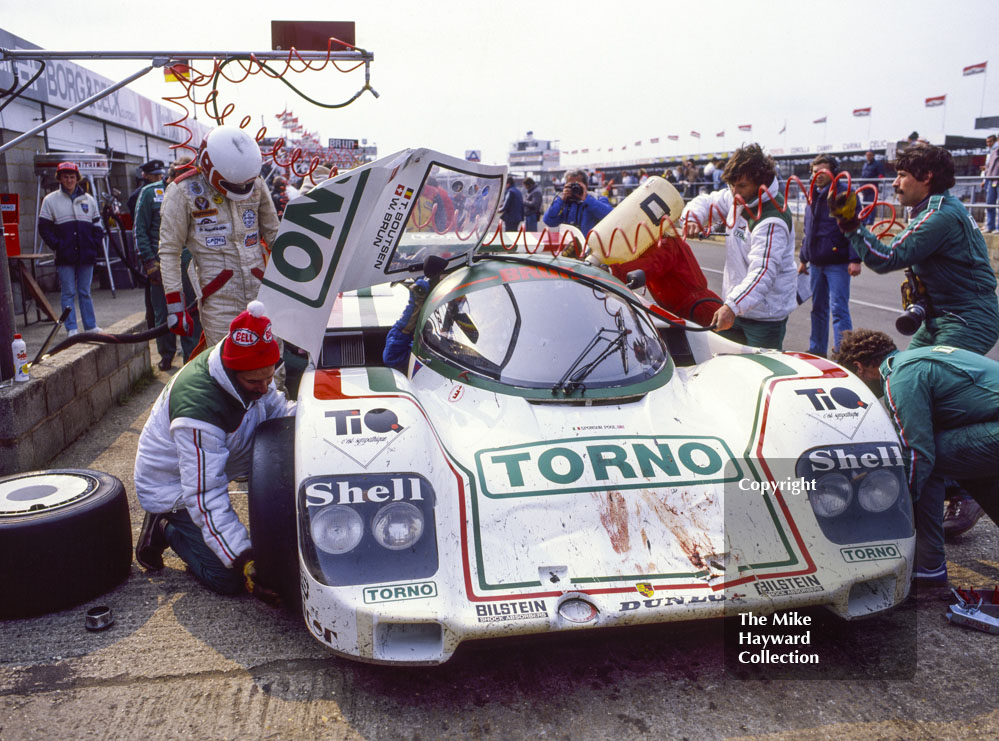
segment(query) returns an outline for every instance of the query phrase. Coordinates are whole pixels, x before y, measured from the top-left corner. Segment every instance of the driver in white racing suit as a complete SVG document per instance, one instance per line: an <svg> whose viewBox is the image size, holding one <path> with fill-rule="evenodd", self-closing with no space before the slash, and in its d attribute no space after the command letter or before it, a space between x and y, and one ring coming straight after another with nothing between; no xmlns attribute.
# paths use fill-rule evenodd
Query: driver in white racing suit
<svg viewBox="0 0 999 741"><path fill-rule="evenodd" d="M193 281L199 295L200 318L207 345L217 344L226 336L230 323L258 293L266 262L265 242L270 244L277 234L279 223L273 202L260 173L262 158L257 142L245 131L232 126L219 126L205 138L196 158L196 167L180 175L166 190L161 208L159 259L171 331L184 337L192 333L192 322L184 307L181 279L181 253L185 246L190 250L196 275Z"/></svg>

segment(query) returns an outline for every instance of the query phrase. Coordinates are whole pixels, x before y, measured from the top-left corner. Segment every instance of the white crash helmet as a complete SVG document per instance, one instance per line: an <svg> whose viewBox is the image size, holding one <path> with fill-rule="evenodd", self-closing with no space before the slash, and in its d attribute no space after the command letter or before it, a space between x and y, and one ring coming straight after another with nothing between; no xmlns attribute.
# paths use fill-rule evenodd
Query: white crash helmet
<svg viewBox="0 0 999 741"><path fill-rule="evenodd" d="M237 201L246 199L251 193L256 177L260 174L262 158L258 144L248 133L234 126L220 126L209 133L202 142L198 155L198 168L213 188L232 200Z"/></svg>

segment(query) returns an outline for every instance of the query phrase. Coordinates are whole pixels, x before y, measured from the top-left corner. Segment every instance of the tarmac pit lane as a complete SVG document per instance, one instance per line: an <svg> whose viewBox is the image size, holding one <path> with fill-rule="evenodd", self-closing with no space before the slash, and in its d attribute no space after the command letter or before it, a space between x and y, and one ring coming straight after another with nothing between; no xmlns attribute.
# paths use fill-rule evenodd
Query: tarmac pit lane
<svg viewBox="0 0 999 741"><path fill-rule="evenodd" d="M920 598L899 609L916 611L917 665L910 679L820 680L740 680L722 669L722 621L700 621L466 643L449 663L435 668L369 666L335 657L310 635L301 618L276 611L247 597L225 599L199 587L169 552L165 571L147 576L135 565L127 582L99 600L115 609L116 624L106 632L90 633L83 628L83 613L96 602L36 619L0 622L0 737L13 739L198 738L296 738L306 735L335 739L386 738L567 738L570 726L595 739L644 739L655 733L687 739L817 739L836 738L988 739L999 737L999 711L993 709L997 675L994 637L947 624L942 601ZM152 401L170 375L157 371L155 383L118 407L51 465L105 470L121 479L130 493L133 539L142 523L131 480L137 437ZM999 529L985 521L948 548L949 568L959 584L984 588L999 580ZM823 660L833 667L846 667L855 656L892 653L898 638L878 617L845 625L851 643ZM235 505L245 516L245 497L236 494Z"/></svg>

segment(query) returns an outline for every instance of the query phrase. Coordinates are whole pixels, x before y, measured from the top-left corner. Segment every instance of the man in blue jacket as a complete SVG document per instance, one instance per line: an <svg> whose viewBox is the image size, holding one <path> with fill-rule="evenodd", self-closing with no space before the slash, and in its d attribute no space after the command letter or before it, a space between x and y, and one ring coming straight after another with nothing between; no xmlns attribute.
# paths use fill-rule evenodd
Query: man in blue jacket
<svg viewBox="0 0 999 741"><path fill-rule="evenodd" d="M999 363L969 351L947 346L922 347L899 352L888 334L870 330L855 330L844 335L837 361L855 372L878 393L882 393L902 443L909 490L913 500L916 519L916 580L946 584L947 572L944 548L944 477L957 478L994 522L999 522Z"/></svg>
<svg viewBox="0 0 999 741"><path fill-rule="evenodd" d="M64 325L70 337L79 333L74 303L78 301L85 332L102 331L97 325L94 307L90 293L95 263L101 250L104 232L101 226L97 200L80 186L80 172L74 162L60 162L57 167L56 177L61 187L46 196L41 205L38 223L39 235L53 251L61 289L61 307L71 309Z"/></svg>
<svg viewBox="0 0 999 741"><path fill-rule="evenodd" d="M885 170L882 162L877 160L873 150L868 150L865 155L865 161L862 167L861 174L861 179L865 181L881 179L885 177ZM874 194L868 190L862 191L862 198L865 206L874 200ZM869 225L874 223L874 213L876 209L872 209L870 213L864 218L864 223ZM870 184L875 186L880 194L880 183L876 182L872 183L864 182L864 185Z"/></svg>
<svg viewBox="0 0 999 741"><path fill-rule="evenodd" d="M861 261L844 234L839 230L835 218L830 215L827 198L833 175L837 172L838 162L830 155L818 155L810 165L815 187L804 214L804 234L800 250L798 273L809 273L812 293L810 353L825 357L828 347L830 304L832 312L833 334L833 353L837 352L843 332L852 329L849 303L851 278L861 273ZM839 181L836 189L846 190L845 181Z"/></svg>
<svg viewBox="0 0 999 741"><path fill-rule="evenodd" d="M586 236L600 220L614 209L606 197L596 198L588 193L586 173L582 170L572 170L566 174L565 185L560 196L556 196L543 218L545 225L555 228L564 223L577 226Z"/></svg>

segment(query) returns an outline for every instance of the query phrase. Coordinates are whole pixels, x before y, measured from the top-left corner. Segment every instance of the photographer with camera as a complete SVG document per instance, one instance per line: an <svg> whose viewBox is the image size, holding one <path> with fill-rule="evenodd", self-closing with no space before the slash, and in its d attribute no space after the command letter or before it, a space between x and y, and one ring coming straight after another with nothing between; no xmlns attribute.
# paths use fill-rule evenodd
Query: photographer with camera
<svg viewBox="0 0 999 741"><path fill-rule="evenodd" d="M549 227L557 227L561 224L569 224L580 229L585 236L604 217L612 211L613 207L606 197L597 198L587 192L587 174L582 170L567 171L564 188L560 196L556 196L543 218L543 222Z"/></svg>
<svg viewBox="0 0 999 741"><path fill-rule="evenodd" d="M870 268L881 274L910 267L912 279L905 282L902 288L904 311L897 324L899 332L914 335L908 349L940 344L966 349L984 356L999 339L999 302L996 295L997 281L989 260L984 238L962 203L947 191L955 183L953 159L944 148L919 143L900 154L896 163L897 175L893 183L900 205L911 208L911 219L905 229L887 244L880 241L860 222L858 215L862 205L854 192L829 192L830 210L852 246Z"/></svg>
<svg viewBox="0 0 999 741"><path fill-rule="evenodd" d="M948 577L944 549L944 495L947 476L959 480L993 521L999 522L999 363L966 350L941 345L898 351L891 338L883 332L861 329L844 333L836 361L854 372L879 396L883 395L901 439L909 492L913 500L916 530L916 562L913 575L918 584L945 586Z"/></svg>

